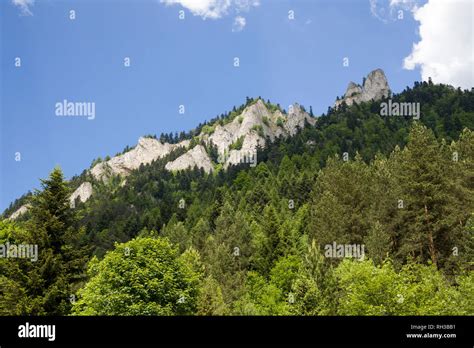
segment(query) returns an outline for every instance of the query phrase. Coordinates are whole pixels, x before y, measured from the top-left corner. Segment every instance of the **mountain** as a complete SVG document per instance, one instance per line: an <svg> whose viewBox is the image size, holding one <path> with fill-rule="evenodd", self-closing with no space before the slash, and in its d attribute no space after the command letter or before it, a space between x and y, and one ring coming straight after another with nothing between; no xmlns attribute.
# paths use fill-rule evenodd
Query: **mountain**
<svg viewBox="0 0 474 348"><path fill-rule="evenodd" d="M349 106L353 105L355 103L359 104L363 102L374 101L389 97L391 93L386 77L382 69L376 69L368 74L366 78L364 78L362 86L351 81L348 86L343 98L335 101L335 108L337 108L344 103Z"/></svg>
<svg viewBox="0 0 474 348"><path fill-rule="evenodd" d="M270 102L248 98L246 103L182 136L142 137L136 147L104 161L94 161L90 168L66 183L58 167L42 183L42 192L20 198L6 210L3 216L9 216L23 205L31 204L16 221L0 220L0 239L40 244L39 262L18 263L0 259L0 267L4 296L0 296L0 311L6 315L25 314L136 315L442 315L472 315L474 204L474 92L429 82L419 82L390 97L392 103L420 103L420 118L382 115L380 97L385 99L384 86L374 99L329 108L327 113L313 119L301 106L295 105L286 112ZM39 293L50 278L50 269L61 271L57 277L67 290L58 293L55 282ZM337 255L341 246L355 246L364 253ZM71 306L62 294L75 294L78 300ZM251 161L246 161L242 150L257 151ZM170 283L158 281L163 275Z"/></svg>
<svg viewBox="0 0 474 348"><path fill-rule="evenodd" d="M248 158L256 154L258 148L263 148L277 139L285 139L293 137L307 125L312 127L325 126L326 118L317 119L311 116L297 103L290 106L288 112L260 98L255 99L248 99L246 104L223 118L218 118L211 123L200 128L196 135L189 139L182 140L176 143L169 143L149 136L140 138L136 146L121 154L96 164L89 170L85 171L81 177L80 181L75 184L74 191L71 196L71 206L75 207L75 201L83 203L90 199L94 192L94 181L107 181L111 178L116 177L121 178L121 185L127 185L125 178L144 165L148 165L155 161L165 158L179 150L181 154L176 158L168 160L163 167L167 170L173 172L180 171L196 167L201 168L207 173L214 172L220 166L225 169L243 163L248 163ZM377 69L368 74L361 85L350 82L344 97L336 101L333 111L340 109L344 105L348 106L380 100L391 95L390 89L383 70ZM21 199L15 203L16 210L7 209L8 216L12 219L16 219L28 211L28 204ZM349 116L348 123L358 122ZM314 143L314 139L307 139L308 144ZM408 88L406 95L413 92ZM424 120L429 121L426 116ZM391 144L386 147L391 148Z"/></svg>
<svg viewBox="0 0 474 348"><path fill-rule="evenodd" d="M150 137L141 137L134 148L124 153L95 165L88 171L95 180L107 180L114 176L126 177L143 165L147 165L156 160L162 158L180 148L186 149L186 152L176 159L167 163L165 168L170 171L184 170L195 167L202 168L209 174L220 161L225 169L230 165L235 165L256 152L258 147L264 147L267 141L273 141L280 136L284 138L294 135L307 124L314 125L316 121L297 103L291 105L287 114L273 105L267 104L259 98L248 104L239 115L224 120L223 124L216 122L208 126L206 132L200 132L195 138L193 143L188 139L175 144L166 143ZM93 195L93 185L89 182L84 182L71 194L71 204L74 208L76 199L83 203ZM216 147L218 152L218 158L216 162L211 159L204 146L199 143L212 147ZM11 219L16 219L27 211L27 205L9 215ZM236 144L240 144L237 149Z"/></svg>

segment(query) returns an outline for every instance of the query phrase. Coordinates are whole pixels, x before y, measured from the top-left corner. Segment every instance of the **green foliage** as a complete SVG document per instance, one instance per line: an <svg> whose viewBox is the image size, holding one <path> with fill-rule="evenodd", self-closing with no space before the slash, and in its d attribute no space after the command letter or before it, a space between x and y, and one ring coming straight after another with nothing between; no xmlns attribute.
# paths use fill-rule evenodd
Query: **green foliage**
<svg viewBox="0 0 474 348"><path fill-rule="evenodd" d="M73 312L78 315L170 315L175 314L182 315L195 313L198 293L198 285L200 281L199 254L194 251L186 253L179 257L177 249L165 239L138 238L122 244L117 244L115 250L108 252L103 260L90 262L89 269L90 280L80 292L80 298L74 305Z"/></svg>
<svg viewBox="0 0 474 348"><path fill-rule="evenodd" d="M249 266L250 256L252 254L251 235L250 229L243 214L235 211L229 203L225 202L217 219L216 218L215 234L208 237L205 248L204 256L210 275L220 283L222 288L225 302L229 304L239 297L245 277L246 270Z"/></svg>
<svg viewBox="0 0 474 348"><path fill-rule="evenodd" d="M292 306L292 313L299 315L335 315L337 308L337 282L330 264L324 258L318 247L314 239L308 247L304 256L303 263L295 280L292 286L292 293L294 297L294 302Z"/></svg>
<svg viewBox="0 0 474 348"><path fill-rule="evenodd" d="M281 112L282 110L279 104L274 104L267 100L268 101L264 102L265 105L270 112L273 113L277 111L279 111Z"/></svg>
<svg viewBox="0 0 474 348"><path fill-rule="evenodd" d="M340 296L338 314L343 315L438 315L457 314L461 308L457 289L449 284L442 274L438 272L433 265L425 265L410 263L397 272L390 261L386 261L380 266L374 266L371 260L361 261L354 261L344 260L337 269L336 273L341 291Z"/></svg>
<svg viewBox="0 0 474 348"><path fill-rule="evenodd" d="M201 131L203 134L207 134L210 135L214 133L215 129L215 125L209 126L211 125L207 125L203 126L203 127Z"/></svg>
<svg viewBox="0 0 474 348"><path fill-rule="evenodd" d="M283 257L276 262L270 273L271 283L275 285L278 289L282 290L285 295L288 295L291 291L291 287L297 276L299 270L301 266L301 261L299 257L295 255L291 255L289 256Z"/></svg>
<svg viewBox="0 0 474 348"><path fill-rule="evenodd" d="M389 253L390 249L390 235L386 232L381 224L377 220L374 224L366 237L365 242L370 256L375 263L380 264L386 258Z"/></svg>
<svg viewBox="0 0 474 348"><path fill-rule="evenodd" d="M74 287L83 280L83 270L86 260L86 249L84 245L84 228L75 228L76 222L76 217L69 203L69 189L59 168L55 168L51 173L48 179L41 180L42 191L38 190L32 198L30 210L31 218L25 223L20 226L4 222L0 226L0 238L13 244L24 244L36 246L38 253L37 260L25 259L0 259L0 277L5 281L0 289L0 311L6 314L25 315L63 315L68 313L70 308L70 297L74 292Z"/></svg>
<svg viewBox="0 0 474 348"><path fill-rule="evenodd" d="M163 236L168 238L171 242L179 247L180 252L184 252L184 250L190 247L192 243L192 236L190 232L186 228L182 222L176 220L175 215L167 225L163 228Z"/></svg>
<svg viewBox="0 0 474 348"><path fill-rule="evenodd" d="M243 135L234 142L229 146L229 151L232 150L241 150L243 145L244 139Z"/></svg>
<svg viewBox="0 0 474 348"><path fill-rule="evenodd" d="M234 315L289 315L289 306L280 289L272 283L268 283L262 276L255 272L249 272L246 279L244 295L235 303Z"/></svg>
<svg viewBox="0 0 474 348"><path fill-rule="evenodd" d="M284 125L284 121L282 117L278 117L277 122L276 120L276 124L278 127L282 127L283 129Z"/></svg>
<svg viewBox="0 0 474 348"><path fill-rule="evenodd" d="M200 290L200 294L198 299L197 308L197 315L210 315L215 316L220 315L224 315L228 314L228 309L224 301L221 288L218 282L210 276L209 276L204 279L201 285Z"/></svg>
<svg viewBox="0 0 474 348"><path fill-rule="evenodd" d="M260 137L264 137L264 133L263 126L261 125L256 125L252 126L251 130L256 131L257 133Z"/></svg>

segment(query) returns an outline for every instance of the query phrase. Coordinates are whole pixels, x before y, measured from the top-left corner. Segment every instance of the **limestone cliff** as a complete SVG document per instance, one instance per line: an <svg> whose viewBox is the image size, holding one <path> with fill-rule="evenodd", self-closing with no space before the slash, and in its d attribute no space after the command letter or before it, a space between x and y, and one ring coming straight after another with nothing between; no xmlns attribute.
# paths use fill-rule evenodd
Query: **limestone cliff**
<svg viewBox="0 0 474 348"><path fill-rule="evenodd" d="M355 103L367 102L373 100L379 100L390 95L390 89L384 72L380 69L376 69L368 74L364 81L362 86L350 81L343 98L336 101L335 104L335 108L338 108L344 101L349 106Z"/></svg>

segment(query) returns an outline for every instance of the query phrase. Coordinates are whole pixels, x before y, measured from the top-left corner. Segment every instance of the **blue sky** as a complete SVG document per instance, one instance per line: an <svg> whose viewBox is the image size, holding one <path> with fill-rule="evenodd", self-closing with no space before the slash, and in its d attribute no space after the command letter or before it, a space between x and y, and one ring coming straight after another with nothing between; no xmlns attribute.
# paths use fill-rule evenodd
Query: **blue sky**
<svg viewBox="0 0 474 348"><path fill-rule="evenodd" d="M246 96L261 96L285 107L294 101L313 108L316 115L325 112L338 95L343 94L349 81L360 82L367 73L376 68L384 69L393 92L399 92L421 78L419 66L411 70L403 69L403 60L411 53L413 44L419 40L418 23L407 10L403 20L382 20L373 14L370 1L264 0L248 9L230 7L217 18L203 19L193 8L147 0L88 0L48 1L16 0L16 6L9 0L0 4L1 40L1 114L0 211L22 194L39 186L39 178L45 178L55 165L60 165L68 178L88 167L94 158L117 154L127 145L134 146L141 135L192 129L198 124L243 103ZM96 116L94 120L83 118L63 118L55 116L55 104L63 99L96 103ZM233 25L236 17L245 17L245 25L239 32ZM240 68L233 67L233 57L240 57ZM131 57L131 67L124 67L124 57ZM185 105L185 115L178 113L179 104ZM179 10L185 10L185 20L179 20ZM21 57L21 67L15 67L15 57ZM349 57L349 67L343 67L343 57ZM76 20L69 19L70 9L76 12ZM295 20L288 19L289 10L294 10ZM21 152L21 161L15 161L15 152Z"/></svg>

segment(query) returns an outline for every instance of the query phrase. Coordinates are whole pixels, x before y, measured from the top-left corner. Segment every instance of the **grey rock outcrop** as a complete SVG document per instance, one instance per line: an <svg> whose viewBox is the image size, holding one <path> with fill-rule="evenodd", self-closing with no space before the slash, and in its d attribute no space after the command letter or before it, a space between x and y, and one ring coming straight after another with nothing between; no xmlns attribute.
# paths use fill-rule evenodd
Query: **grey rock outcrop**
<svg viewBox="0 0 474 348"><path fill-rule="evenodd" d="M190 140L185 140L177 144L162 143L157 139L145 137L139 138L137 146L131 150L123 154L114 157L107 161L99 163L92 168L90 172L95 179L100 180L107 180L109 177L119 175L125 177L129 175L134 170L138 169L142 164L145 165L150 163L169 154L174 150L180 147L189 147ZM79 188L74 191L70 198L71 206L74 207L76 198L79 197L81 202L87 201L93 193L92 185L88 182L83 182ZM123 181L121 186L125 185L125 181Z"/></svg>
<svg viewBox="0 0 474 348"><path fill-rule="evenodd" d="M75 208L75 202L78 197L81 202L85 202L92 196L93 190L91 183L87 182L84 182L72 193L69 199L70 205L73 208ZM8 219L15 220L28 211L30 207L30 204L23 205L13 213L12 213Z"/></svg>
<svg viewBox="0 0 474 348"><path fill-rule="evenodd" d="M176 171L196 167L204 169L205 172L209 173L213 171L213 165L205 149L202 145L198 145L193 148L173 161L166 163L165 169L172 171Z"/></svg>
<svg viewBox="0 0 474 348"><path fill-rule="evenodd" d="M70 204L72 208L75 208L75 202L78 197L80 201L80 202L84 203L85 202L90 198L93 192L92 184L88 182L84 182L76 189L70 197Z"/></svg>
<svg viewBox="0 0 474 348"><path fill-rule="evenodd" d="M235 142L240 138L245 136L253 132L255 126L262 126L264 135L268 135L273 136L273 133L269 126L262 121L265 119L269 120L272 116L262 101L258 100L256 103L246 108L242 113L242 114L236 117L229 123L223 126L217 125L213 134L209 138L210 142L216 146L220 154L227 150Z"/></svg>
<svg viewBox="0 0 474 348"><path fill-rule="evenodd" d="M336 101L335 104L335 108L338 108L344 101L349 106L355 103L367 102L373 100L379 100L390 96L390 89L384 72L380 69L376 69L368 74L362 86L350 81L343 98Z"/></svg>
<svg viewBox="0 0 474 348"><path fill-rule="evenodd" d="M309 116L309 114L304 111L298 103L293 104L288 113L284 127L286 131L286 135L292 136L296 134L298 130L303 128L306 122L313 126L316 122L316 119Z"/></svg>
<svg viewBox="0 0 474 348"><path fill-rule="evenodd" d="M211 136L203 138L206 142L216 146L219 153L219 157L223 159L222 164L226 167L231 164L242 163L255 153L258 146L264 146L267 138L271 141L280 136L286 137L296 134L298 128L303 128L305 121L313 125L317 121L310 116L297 104L293 104L289 109L288 115L283 114L280 110L271 112L262 100L258 99L255 103L245 108L241 115L237 116L229 123L223 126L217 125L214 132ZM242 148L229 150L231 145L238 141L242 141Z"/></svg>
<svg viewBox="0 0 474 348"><path fill-rule="evenodd" d="M139 168L141 164L148 164L167 155L179 147L185 147L189 146L189 139L176 144L162 143L156 139L141 137L138 142L137 146L133 149L121 155L114 157L107 161L99 163L90 170L95 179L102 180L114 175L128 176L131 171Z"/></svg>
<svg viewBox="0 0 474 348"><path fill-rule="evenodd" d="M11 220L15 220L25 213L29 210L30 206L29 204L24 204L26 205L23 205L13 213L10 215L8 219Z"/></svg>

